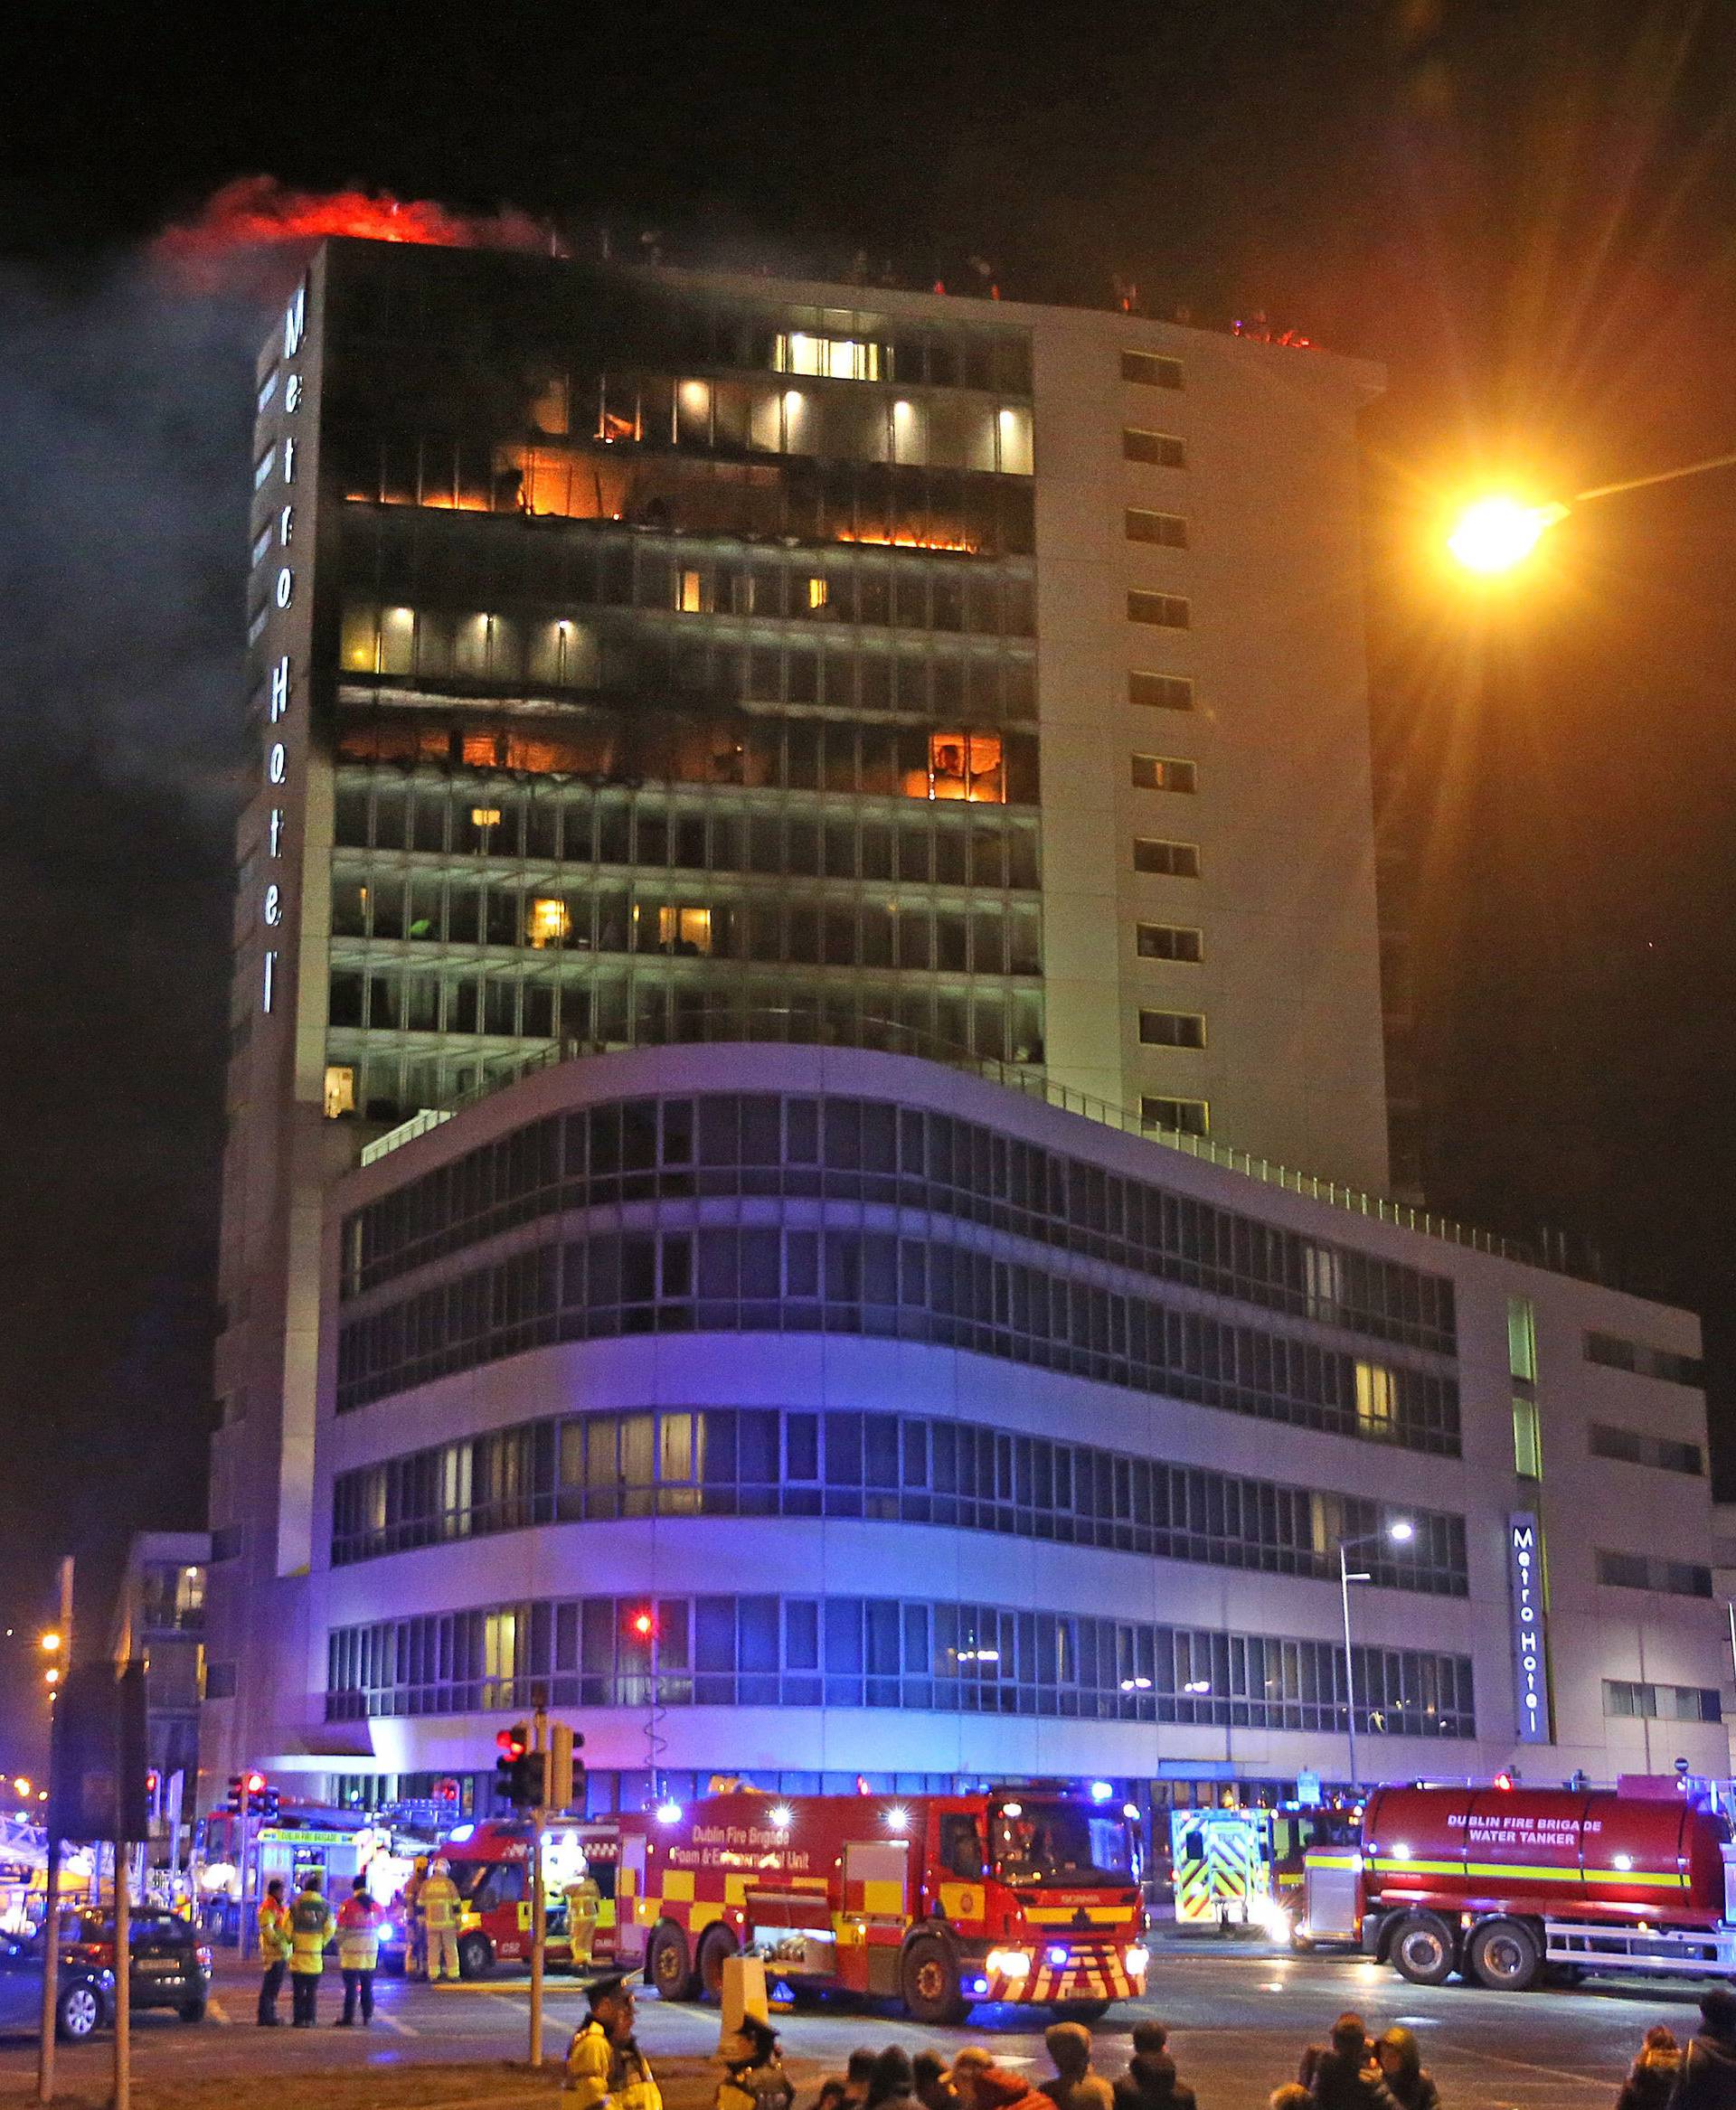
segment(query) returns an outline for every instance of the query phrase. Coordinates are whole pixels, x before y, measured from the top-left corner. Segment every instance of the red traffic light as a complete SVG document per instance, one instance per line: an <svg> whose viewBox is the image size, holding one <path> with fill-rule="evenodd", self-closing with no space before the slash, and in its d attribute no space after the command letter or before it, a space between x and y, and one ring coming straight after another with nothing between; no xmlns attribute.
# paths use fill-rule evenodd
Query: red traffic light
<svg viewBox="0 0 1736 2110"><path fill-rule="evenodd" d="M629 1623L632 1633L643 1638L648 1638L654 1635L656 1630L656 1624L653 1613L648 1609L641 1609L633 1615Z"/></svg>
<svg viewBox="0 0 1736 2110"><path fill-rule="evenodd" d="M529 1747L528 1731L522 1724L514 1728L497 1732L496 1738L497 1747L508 1758L515 1761L525 1755Z"/></svg>
<svg viewBox="0 0 1736 2110"><path fill-rule="evenodd" d="M253 1771L247 1774L244 1778L244 1785L247 1794L250 1796L255 1796L263 1793L267 1785L267 1777L262 1772Z"/></svg>

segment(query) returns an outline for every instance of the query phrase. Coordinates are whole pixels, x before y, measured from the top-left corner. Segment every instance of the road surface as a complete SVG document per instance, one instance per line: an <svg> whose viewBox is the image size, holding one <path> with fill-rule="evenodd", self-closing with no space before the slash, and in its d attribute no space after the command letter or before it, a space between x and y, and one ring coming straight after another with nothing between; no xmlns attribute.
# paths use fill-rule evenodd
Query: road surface
<svg viewBox="0 0 1736 2110"><path fill-rule="evenodd" d="M1696 2019L1694 1986L1665 1982L1514 1995L1458 1986L1411 1987L1387 1968L1354 1956L1292 1956L1208 1938L1158 1945L1147 1999L1118 2006L1094 2031L1098 2069L1113 2076L1127 2060L1131 2023L1144 2014L1167 2021L1181 2076L1196 2087L1203 2110L1262 2110L1272 2087L1294 2077L1302 2046L1323 2038L1340 2009L1358 2008L1373 2033L1397 2021L1415 2030L1448 2110L1494 2110L1498 2105L1566 2110L1609 2105L1646 2026L1665 2021L1685 2042ZM526 1983L506 1976L442 1989L382 1977L373 2030L334 2030L341 1988L334 1972L323 1981L319 2030L260 2032L252 2022L256 1975L222 1955L210 2019L191 2028L170 2014L143 2014L135 2030L135 2072L140 2085L236 2077L236 2100L257 2104L260 2081L288 2082L316 2070L524 2058L528 2011ZM850 2048L895 2041L948 2052L974 2040L1035 2078L1048 2072L1041 2039L1047 2011L986 2008L964 2030L925 2029L884 2010L830 2004L779 2017L786 2057L804 2105L819 2074L840 2067ZM715 2009L663 2004L641 1992L638 2037L651 2059L708 2058L718 2039ZM87 2048L61 2049L61 2085L69 2094L101 2100L110 2053L107 2035ZM581 1993L560 1975L550 1980L548 2046L557 2058L586 2006ZM18 2100L33 2068L33 2045L0 2039L0 2099ZM319 2086L311 2079L297 2098L318 2104Z"/></svg>

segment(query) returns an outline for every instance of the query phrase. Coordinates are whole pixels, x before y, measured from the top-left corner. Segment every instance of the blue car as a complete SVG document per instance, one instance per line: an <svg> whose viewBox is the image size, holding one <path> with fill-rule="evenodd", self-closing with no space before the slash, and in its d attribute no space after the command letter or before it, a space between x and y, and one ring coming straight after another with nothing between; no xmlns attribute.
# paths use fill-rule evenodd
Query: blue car
<svg viewBox="0 0 1736 2110"><path fill-rule="evenodd" d="M55 2015L57 2033L63 2040L80 2042L113 2020L115 1984L113 1971L63 1958L59 1966ZM34 2032L40 2025L43 1979L42 1944L12 1938L0 1939L0 2033Z"/></svg>

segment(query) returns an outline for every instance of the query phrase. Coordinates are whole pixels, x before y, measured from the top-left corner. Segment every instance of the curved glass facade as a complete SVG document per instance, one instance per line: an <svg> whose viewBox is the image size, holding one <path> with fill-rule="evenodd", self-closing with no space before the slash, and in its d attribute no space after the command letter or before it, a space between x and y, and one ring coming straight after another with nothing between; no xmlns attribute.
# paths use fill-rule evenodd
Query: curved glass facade
<svg viewBox="0 0 1736 2110"><path fill-rule="evenodd" d="M388 1620L334 1630L328 1639L326 1719L339 1721L526 1707L544 1690L553 1706L862 1708L1342 1732L1347 1717L1342 1648L1327 1643L918 1598L699 1596L656 1598L658 1662L654 1691L649 1644L634 1628L646 1600L603 1597L528 1602ZM1354 1653L1359 1732L1458 1739L1476 1735L1470 1659L1460 1655L1360 1646Z"/></svg>

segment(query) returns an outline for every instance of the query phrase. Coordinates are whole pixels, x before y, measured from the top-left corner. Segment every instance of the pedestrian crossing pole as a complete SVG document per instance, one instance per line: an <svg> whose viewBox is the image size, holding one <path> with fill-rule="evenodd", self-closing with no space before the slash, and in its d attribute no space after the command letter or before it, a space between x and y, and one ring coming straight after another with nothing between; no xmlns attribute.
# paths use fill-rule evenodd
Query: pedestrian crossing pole
<svg viewBox="0 0 1736 2110"><path fill-rule="evenodd" d="M532 1898L532 1934L528 2063L534 2069L543 2065L543 2005L546 1920L542 1859L542 1837L546 1821L549 1781L547 1708L539 1695L534 1710L532 1749L537 1758L536 1776L538 1785L536 1803L531 1813L533 1829L531 1860Z"/></svg>

